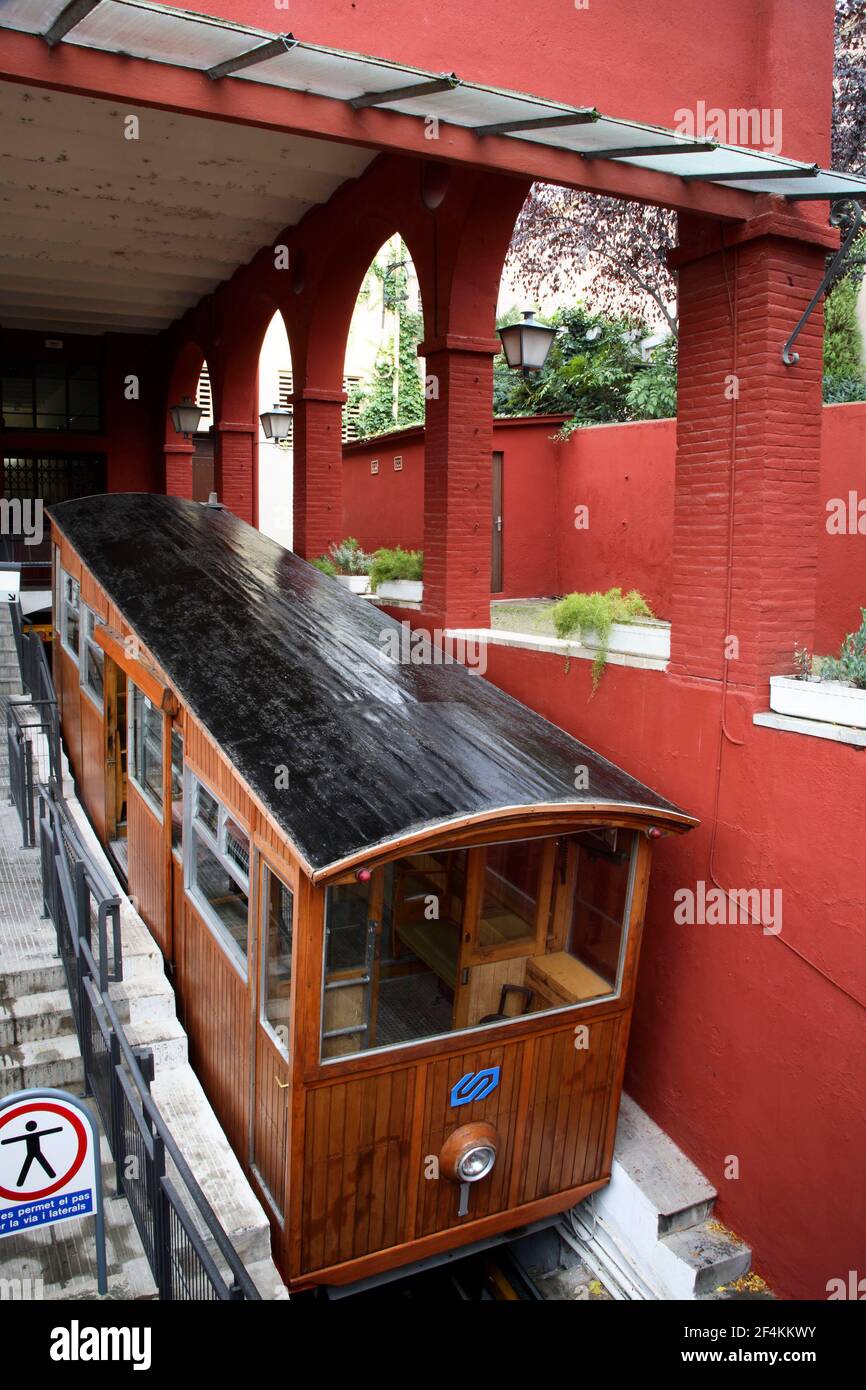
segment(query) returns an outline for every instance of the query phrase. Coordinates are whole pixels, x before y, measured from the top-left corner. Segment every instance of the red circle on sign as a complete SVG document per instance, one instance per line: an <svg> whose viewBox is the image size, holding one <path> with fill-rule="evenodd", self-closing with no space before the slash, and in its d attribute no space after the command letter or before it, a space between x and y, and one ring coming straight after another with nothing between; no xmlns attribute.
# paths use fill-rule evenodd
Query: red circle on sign
<svg viewBox="0 0 866 1390"><path fill-rule="evenodd" d="M18 1116L35 1111L52 1112L67 1120L72 1126L78 1140L78 1150L72 1165L63 1176L45 1188L26 1192L19 1190L10 1190L0 1186L0 1196L9 1200L23 1203L42 1199L54 1193L71 1181L82 1165L87 1151L87 1134L83 1120L76 1113L49 1101L37 1101L20 1105L0 1118L0 1130L9 1122Z"/></svg>

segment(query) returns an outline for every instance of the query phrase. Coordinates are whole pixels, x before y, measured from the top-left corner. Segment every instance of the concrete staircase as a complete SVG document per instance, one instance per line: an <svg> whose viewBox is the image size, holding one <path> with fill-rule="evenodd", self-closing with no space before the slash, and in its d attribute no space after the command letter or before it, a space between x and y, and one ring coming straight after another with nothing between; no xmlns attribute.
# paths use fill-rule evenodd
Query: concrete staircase
<svg viewBox="0 0 866 1390"><path fill-rule="evenodd" d="M610 1184L569 1212L563 1228L564 1237L618 1297L636 1299L691 1300L726 1296L726 1286L750 1272L751 1252L747 1245L712 1218L717 1191L673 1142L629 1097L623 1094Z"/></svg>
<svg viewBox="0 0 866 1390"><path fill-rule="evenodd" d="M0 696L20 695L22 691L19 669L8 602L2 601L0 605Z"/></svg>

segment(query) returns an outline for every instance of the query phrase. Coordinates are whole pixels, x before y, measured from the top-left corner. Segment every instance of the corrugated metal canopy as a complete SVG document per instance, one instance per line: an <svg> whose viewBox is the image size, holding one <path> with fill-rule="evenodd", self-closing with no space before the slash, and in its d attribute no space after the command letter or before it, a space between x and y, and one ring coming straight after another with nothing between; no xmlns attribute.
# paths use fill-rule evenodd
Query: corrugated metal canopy
<svg viewBox="0 0 866 1390"><path fill-rule="evenodd" d="M709 146L665 128L600 115L591 107L568 107L520 92L506 91L401 64L300 41L268 31L141 0L31 0L7 0L0 13L0 25L77 45L198 70L358 104L361 97L383 109L423 118L436 118L478 132L481 139L485 132L569 151L583 158L611 158L656 172L728 184L752 193L774 193L790 199L866 199L866 177L829 171L778 156L733 145ZM249 56L249 65L234 66Z"/></svg>
<svg viewBox="0 0 866 1390"><path fill-rule="evenodd" d="M216 742L310 867L318 876L406 837L467 820L500 818L549 806L563 829L625 813L675 829L686 829L694 820L623 771L462 665L394 661L388 653L388 636L402 637L401 625L227 511L159 494L114 494L67 501L51 509L51 517L168 678L181 700ZM577 767L586 768L586 786L575 787ZM288 768L288 788L277 772Z"/></svg>

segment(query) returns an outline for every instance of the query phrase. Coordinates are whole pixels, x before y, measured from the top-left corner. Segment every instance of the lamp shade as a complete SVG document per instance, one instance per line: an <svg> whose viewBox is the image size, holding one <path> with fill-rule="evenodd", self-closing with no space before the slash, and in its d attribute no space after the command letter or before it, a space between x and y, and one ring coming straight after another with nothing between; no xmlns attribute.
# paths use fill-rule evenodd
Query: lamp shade
<svg viewBox="0 0 866 1390"><path fill-rule="evenodd" d="M205 412L187 396L183 398L182 403L170 407L170 414L175 430L187 437L195 433Z"/></svg>
<svg viewBox="0 0 866 1390"><path fill-rule="evenodd" d="M555 329L541 323L535 318L534 311L524 311L523 321L499 329L498 333L501 341L508 366L526 372L537 372L543 368L556 333Z"/></svg>
<svg viewBox="0 0 866 1390"><path fill-rule="evenodd" d="M277 401L271 411L265 411L260 416L261 425L266 438L278 441L289 438L292 430L292 411L282 407Z"/></svg>

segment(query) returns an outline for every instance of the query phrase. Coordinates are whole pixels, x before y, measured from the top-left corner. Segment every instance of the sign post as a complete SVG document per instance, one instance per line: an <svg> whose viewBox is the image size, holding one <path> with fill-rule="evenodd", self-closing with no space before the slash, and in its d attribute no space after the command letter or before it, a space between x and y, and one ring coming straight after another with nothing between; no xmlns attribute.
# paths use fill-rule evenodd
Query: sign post
<svg viewBox="0 0 866 1390"><path fill-rule="evenodd" d="M95 1216L98 1288L100 1295L107 1294L107 1271L99 1133L90 1110L78 1097L60 1090L45 1088L18 1092L0 1100L0 1238L24 1232L36 1226L87 1216Z"/></svg>

